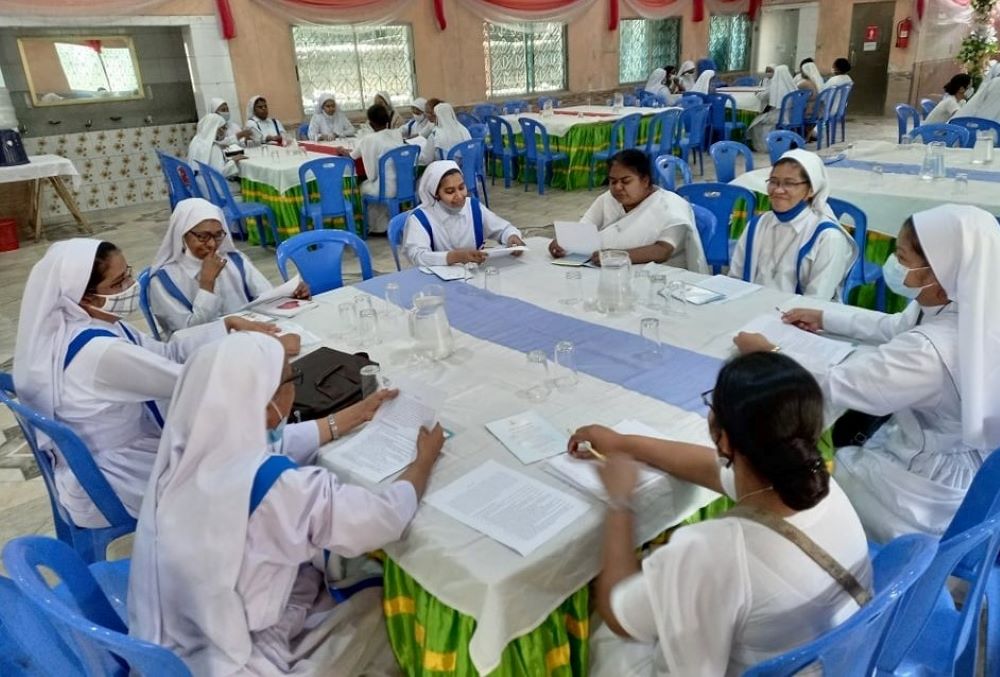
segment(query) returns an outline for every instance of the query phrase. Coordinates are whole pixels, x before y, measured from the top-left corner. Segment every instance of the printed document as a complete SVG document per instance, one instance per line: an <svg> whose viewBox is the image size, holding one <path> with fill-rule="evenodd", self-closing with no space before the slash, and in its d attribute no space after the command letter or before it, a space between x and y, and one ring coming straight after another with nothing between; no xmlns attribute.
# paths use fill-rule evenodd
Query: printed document
<svg viewBox="0 0 1000 677"><path fill-rule="evenodd" d="M566 450L567 435L561 431L535 411L526 412L488 423L486 427L502 444L524 464L530 464L562 453Z"/></svg>

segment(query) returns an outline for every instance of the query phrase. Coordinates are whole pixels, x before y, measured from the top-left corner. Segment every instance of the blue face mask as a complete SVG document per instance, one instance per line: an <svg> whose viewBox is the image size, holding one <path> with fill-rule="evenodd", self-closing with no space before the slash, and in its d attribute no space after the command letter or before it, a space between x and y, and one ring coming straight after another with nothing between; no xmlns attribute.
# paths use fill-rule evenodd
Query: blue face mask
<svg viewBox="0 0 1000 677"><path fill-rule="evenodd" d="M921 270L928 267L914 268L910 269L903 266L898 260L895 254L891 254L883 266L883 276L887 287L894 293L911 300L916 298L926 288L933 285L927 285L920 287L909 287L904 284L905 280L909 273L915 270Z"/></svg>
<svg viewBox="0 0 1000 677"><path fill-rule="evenodd" d="M281 416L281 412L273 402L269 402L279 416L280 421L275 428L267 430L267 442L270 447L280 449L283 439L283 435L286 423L286 419Z"/></svg>

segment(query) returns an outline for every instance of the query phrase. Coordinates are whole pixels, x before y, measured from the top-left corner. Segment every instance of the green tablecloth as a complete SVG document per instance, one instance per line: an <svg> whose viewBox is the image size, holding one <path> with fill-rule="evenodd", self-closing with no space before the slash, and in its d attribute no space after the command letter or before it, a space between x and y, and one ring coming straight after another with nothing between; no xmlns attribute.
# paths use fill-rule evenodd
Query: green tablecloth
<svg viewBox="0 0 1000 677"><path fill-rule="evenodd" d="M257 182L242 178L241 185L243 200L247 202L258 202L266 204L274 211L277 221L279 239L283 241L300 232L299 219L299 212L303 203L302 188L297 185L281 194L272 186L265 183ZM345 198L353 204L355 225L360 231L362 225L361 216L361 199L354 177L344 179L343 193ZM249 240L250 244L261 244L261 237L252 221L248 224ZM339 217L325 220L325 227L342 229L346 228L346 219ZM320 198L315 181L309 181L310 201L316 201ZM270 229L265 229L264 243L274 245Z"/></svg>

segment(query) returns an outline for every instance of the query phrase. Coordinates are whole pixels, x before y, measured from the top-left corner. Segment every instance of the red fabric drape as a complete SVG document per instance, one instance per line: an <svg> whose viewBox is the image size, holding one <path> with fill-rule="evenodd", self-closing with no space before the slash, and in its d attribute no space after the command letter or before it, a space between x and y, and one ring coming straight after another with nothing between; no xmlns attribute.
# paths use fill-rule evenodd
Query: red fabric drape
<svg viewBox="0 0 1000 677"><path fill-rule="evenodd" d="M443 0L434 0L434 6L435 18L441 31L447 29L447 21L445 16Z"/></svg>
<svg viewBox="0 0 1000 677"><path fill-rule="evenodd" d="M618 27L620 11L619 4L619 0L609 0L609 31L615 31Z"/></svg>
<svg viewBox="0 0 1000 677"><path fill-rule="evenodd" d="M693 9L692 20L695 22L699 22L705 20L705 0L693 0L694 5Z"/></svg>
<svg viewBox="0 0 1000 677"><path fill-rule="evenodd" d="M102 44L101 40L86 40L85 44L97 53L100 54L102 50Z"/></svg>
<svg viewBox="0 0 1000 677"><path fill-rule="evenodd" d="M763 3L763 0L750 0L750 6L748 11L749 15L751 21L755 21L758 15L760 9Z"/></svg>
<svg viewBox="0 0 1000 677"><path fill-rule="evenodd" d="M224 39L230 40L236 37L236 31L234 19L229 2L229 0L216 0L217 10Z"/></svg>

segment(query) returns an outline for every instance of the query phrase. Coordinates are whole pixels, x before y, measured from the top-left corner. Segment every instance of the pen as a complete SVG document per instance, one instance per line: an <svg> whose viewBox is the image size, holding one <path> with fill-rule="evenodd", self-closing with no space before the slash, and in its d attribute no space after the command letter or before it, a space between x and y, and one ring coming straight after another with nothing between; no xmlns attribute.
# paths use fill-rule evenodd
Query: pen
<svg viewBox="0 0 1000 677"><path fill-rule="evenodd" d="M775 305L775 309L783 318L787 313L787 312L782 310L780 307L776 306Z"/></svg>
<svg viewBox="0 0 1000 677"><path fill-rule="evenodd" d="M578 444L578 449L581 449L591 454L597 459L601 461L606 461L606 457L595 449L592 446L588 441L583 441Z"/></svg>

